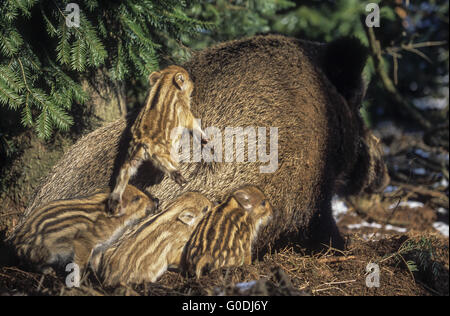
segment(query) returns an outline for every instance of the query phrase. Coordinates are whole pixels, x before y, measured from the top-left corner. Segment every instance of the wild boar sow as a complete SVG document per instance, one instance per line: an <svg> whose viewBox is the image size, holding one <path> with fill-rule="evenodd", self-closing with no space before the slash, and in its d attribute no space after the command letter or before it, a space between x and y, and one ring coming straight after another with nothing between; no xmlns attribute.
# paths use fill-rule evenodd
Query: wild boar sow
<svg viewBox="0 0 450 316"><path fill-rule="evenodd" d="M259 234L257 246L261 247L276 240L293 237L311 246L332 240L335 246L343 246L331 213L331 199L339 184L341 192L354 194L364 190L376 190L385 185L388 178L377 143L371 140L372 136L364 127L359 110L364 91L361 73L367 58L365 49L358 40L351 38L340 39L328 44L315 43L276 35L267 35L229 42L198 52L184 66L194 83L191 108L195 117L202 119L201 125L210 140L204 150L215 142L227 143L226 128L243 128L250 136L237 138L237 147L246 144L243 155L215 147L214 155L222 161L196 163L195 159L180 164L180 171L189 181L183 188L148 163L142 164L131 183L148 191L162 201L162 206L183 192L198 191L218 200L233 188L247 184L253 184L261 188L273 206L274 218ZM109 124L80 139L55 166L38 191L26 212L24 219L37 207L51 200L92 193L97 187L107 185L113 187L119 168L123 164L130 139L130 128L134 119L130 117ZM248 151L252 132L258 135L257 149L258 158L249 163L255 151ZM209 135L212 130L221 132L222 139Z"/></svg>

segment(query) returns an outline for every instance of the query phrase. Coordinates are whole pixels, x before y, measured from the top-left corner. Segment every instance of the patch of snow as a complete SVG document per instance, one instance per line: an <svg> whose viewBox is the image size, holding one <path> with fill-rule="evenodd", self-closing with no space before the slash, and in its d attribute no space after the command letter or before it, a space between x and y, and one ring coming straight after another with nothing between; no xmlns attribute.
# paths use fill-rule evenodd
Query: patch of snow
<svg viewBox="0 0 450 316"><path fill-rule="evenodd" d="M377 223L373 223L364 222L357 224L351 224L346 226L350 229L359 229L365 227L370 228L374 228L378 229L382 228L382 225Z"/></svg>
<svg viewBox="0 0 450 316"><path fill-rule="evenodd" d="M362 238L366 241L372 240L370 241L375 242L377 241L383 237L383 235L379 233L372 233L368 234L364 234L363 233Z"/></svg>
<svg viewBox="0 0 450 316"><path fill-rule="evenodd" d="M418 175L426 175L426 169L422 168L415 168L414 170L413 168L413 173L417 174Z"/></svg>
<svg viewBox="0 0 450 316"><path fill-rule="evenodd" d="M351 224L346 226L350 229L359 229L364 227L369 228L373 228L378 229L383 228L383 225L377 223L373 223L364 222L357 224ZM388 224L384 226L385 231L386 230L390 230L395 231L401 233L406 233L407 231L407 229L406 228L398 227Z"/></svg>
<svg viewBox="0 0 450 316"><path fill-rule="evenodd" d="M443 222L435 222L433 225L433 227L443 235L447 237L449 237L449 225Z"/></svg>
<svg viewBox="0 0 450 316"><path fill-rule="evenodd" d="M408 231L407 228L392 226L394 225L387 224L385 227L386 230L391 230L401 233L406 233Z"/></svg>
<svg viewBox="0 0 450 316"><path fill-rule="evenodd" d="M234 286L240 290L238 291L244 292L249 290L255 285L257 281L250 281L248 282L244 282L238 283Z"/></svg>
<svg viewBox="0 0 450 316"><path fill-rule="evenodd" d="M448 102L447 98L424 97L424 98L417 99L413 100L413 104L418 108L421 110L430 110L428 109L435 110L440 110L445 109L446 105L447 106Z"/></svg>
<svg viewBox="0 0 450 316"><path fill-rule="evenodd" d="M424 207L424 204L422 202L414 201L403 201L405 202L400 202L398 205L398 207L404 207L415 208L419 208ZM396 206L397 208L397 203L396 203L389 206L389 209L394 209Z"/></svg>
<svg viewBox="0 0 450 316"><path fill-rule="evenodd" d="M348 212L348 208L345 202L337 196L335 195L332 200L332 210L333 216L335 219L336 220L341 216L347 213Z"/></svg>
<svg viewBox="0 0 450 316"><path fill-rule="evenodd" d="M430 153L425 151L421 149L415 149L415 151L414 152L420 156L424 158L429 158L431 154Z"/></svg>
<svg viewBox="0 0 450 316"><path fill-rule="evenodd" d="M444 188L448 187L449 183L447 179L442 176L442 173L441 175L442 177L440 181L433 184L433 188L444 187Z"/></svg>
<svg viewBox="0 0 450 316"><path fill-rule="evenodd" d="M385 190L384 189L384 193L390 193L395 191L399 188L395 186L389 186L391 185L387 186Z"/></svg>
<svg viewBox="0 0 450 316"><path fill-rule="evenodd" d="M446 209L441 207L440 208L439 207L437 211L440 215L441 214L445 215L448 214L448 209Z"/></svg>

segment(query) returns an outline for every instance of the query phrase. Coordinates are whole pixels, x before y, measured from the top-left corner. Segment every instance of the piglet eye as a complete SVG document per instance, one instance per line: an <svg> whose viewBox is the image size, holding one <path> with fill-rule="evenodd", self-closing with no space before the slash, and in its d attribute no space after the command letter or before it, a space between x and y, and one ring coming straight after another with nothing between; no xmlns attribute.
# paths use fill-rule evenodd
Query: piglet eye
<svg viewBox="0 0 450 316"><path fill-rule="evenodd" d="M140 201L141 197L140 196L136 196L132 199L132 203L136 203L136 202Z"/></svg>
<svg viewBox="0 0 450 316"><path fill-rule="evenodd" d="M158 198L154 198L153 201L155 205L155 208L159 208L159 204L160 202Z"/></svg>
<svg viewBox="0 0 450 316"><path fill-rule="evenodd" d="M207 206L203 208L202 213L206 213L208 211L209 207Z"/></svg>
<svg viewBox="0 0 450 316"><path fill-rule="evenodd" d="M265 200L263 200L260 205L263 207L266 207L267 203L267 201Z"/></svg>

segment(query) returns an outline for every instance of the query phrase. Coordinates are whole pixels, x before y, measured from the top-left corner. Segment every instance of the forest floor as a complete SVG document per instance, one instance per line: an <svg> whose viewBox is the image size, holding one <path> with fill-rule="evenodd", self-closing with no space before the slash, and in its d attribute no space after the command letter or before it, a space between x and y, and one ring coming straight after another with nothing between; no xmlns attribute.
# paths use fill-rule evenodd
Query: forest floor
<svg viewBox="0 0 450 316"><path fill-rule="evenodd" d="M15 266L0 266L0 295L222 295L420 295L449 295L448 184L448 149L424 144L423 136L390 129L385 126L379 135L385 147L385 157L392 180L390 186L380 195L355 197L343 200L336 197L333 201L333 211L339 227L347 241L346 251L328 250L312 254L294 244L265 255L251 265L214 271L199 279L186 277L174 271L168 271L155 283L129 287L106 288L92 275L85 276L79 288L68 288L65 283L65 276L42 275L25 271ZM0 210L0 225L7 234L11 231L23 206L15 208L11 205ZM374 276L375 270L368 269L374 263L379 271L379 287Z"/></svg>

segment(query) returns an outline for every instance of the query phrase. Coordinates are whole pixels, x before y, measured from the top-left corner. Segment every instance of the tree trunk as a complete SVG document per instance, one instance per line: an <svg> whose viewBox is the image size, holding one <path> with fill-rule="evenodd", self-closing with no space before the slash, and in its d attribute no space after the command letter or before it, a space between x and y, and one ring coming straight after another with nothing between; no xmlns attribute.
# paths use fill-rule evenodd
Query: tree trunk
<svg viewBox="0 0 450 316"><path fill-rule="evenodd" d="M83 117L81 118L84 122L84 127L82 133L86 133L86 128L90 131L95 129L107 123L122 117L126 116L127 112L126 103L125 84L122 82L112 81L107 75L105 71L100 69L98 70L90 76L82 79L82 84L84 91L86 91L89 97L83 108Z"/></svg>

